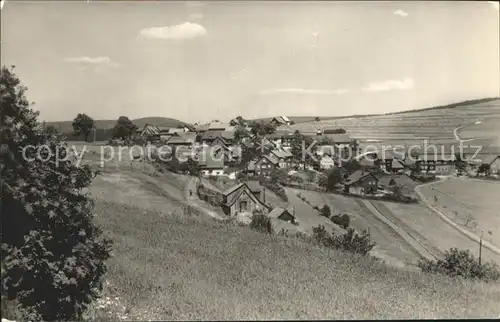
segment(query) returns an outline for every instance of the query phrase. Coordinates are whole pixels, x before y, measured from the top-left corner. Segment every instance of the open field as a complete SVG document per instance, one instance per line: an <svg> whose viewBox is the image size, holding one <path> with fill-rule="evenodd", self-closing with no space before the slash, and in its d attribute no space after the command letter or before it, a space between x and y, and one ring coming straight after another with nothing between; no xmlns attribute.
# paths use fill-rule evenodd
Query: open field
<svg viewBox="0 0 500 322"><path fill-rule="evenodd" d="M438 143L455 143L453 130L460 125L478 120L484 121L484 125L480 123L477 128L481 135L473 135L473 137L493 136L498 134L498 124L500 124L500 99L488 102L452 108L417 111L401 114L380 115L365 117L354 117L320 121L299 123L289 127L293 130L299 129L302 133L315 133L318 128L335 127L344 128L352 137L361 141L372 140L383 140L387 144L400 144L404 143L411 144L423 144L422 139L428 139ZM491 132L496 128L497 132Z"/></svg>
<svg viewBox="0 0 500 322"><path fill-rule="evenodd" d="M159 319L316 319L327 316L336 319L391 318L462 318L497 317L500 289L497 284L487 284L458 280L395 269L369 259L334 251L329 252L296 239L271 237L246 228L214 221L205 217L160 213L152 209L145 214L142 209L134 206L98 199L96 203L97 222L115 242L102 301L106 306L92 311L94 317L132 320ZM177 212L173 207L169 212Z"/></svg>
<svg viewBox="0 0 500 322"><path fill-rule="evenodd" d="M303 195L314 205L321 207L325 204L329 206L333 214L348 214L350 218L350 227L354 228L357 232L369 231L371 238L376 244L375 248L371 251L371 254L382 259L392 265L403 267L408 265L412 266L416 264L419 258L418 253L395 232L389 226L375 218L367 208L355 198L339 195L327 193L320 193L312 191L305 191L299 191Z"/></svg>
<svg viewBox="0 0 500 322"><path fill-rule="evenodd" d="M472 180L461 178L441 181L430 185L421 186L420 190L431 204L445 214L456 223L474 233L479 237L482 230L484 233L483 237L495 245L500 246L500 182ZM436 204L433 199L435 195L439 198ZM490 236L487 231L492 231Z"/></svg>
<svg viewBox="0 0 500 322"><path fill-rule="evenodd" d="M315 206L312 200L309 200L312 205L310 205L305 202L297 196L297 192L304 196L303 190L301 190L285 187L285 189L288 199L288 209L295 212L296 219L300 223L297 227L298 230L306 234L312 234L312 228L321 225L325 226L325 229L331 232L332 231L336 233L343 233L345 229L343 229L332 222L331 220L319 215L318 211L317 211L311 207Z"/></svg>
<svg viewBox="0 0 500 322"><path fill-rule="evenodd" d="M387 217L410 233L414 233L416 238L421 240L421 244L431 247L443 252L453 247L460 249L469 249L473 254L478 255L479 247L478 243L470 239L462 233L442 220L437 214L422 204L405 204L381 201L372 201L372 203L383 215ZM487 261L490 260L500 264L500 256L483 247L483 259Z"/></svg>

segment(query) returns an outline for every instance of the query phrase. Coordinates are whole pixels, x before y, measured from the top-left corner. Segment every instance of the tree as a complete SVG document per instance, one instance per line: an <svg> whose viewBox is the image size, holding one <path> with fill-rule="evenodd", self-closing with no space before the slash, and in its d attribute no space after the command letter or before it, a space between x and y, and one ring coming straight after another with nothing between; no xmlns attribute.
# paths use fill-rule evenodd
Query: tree
<svg viewBox="0 0 500 322"><path fill-rule="evenodd" d="M261 121L254 121L250 123L251 132L255 135L257 135L262 136L271 134L275 132L276 131L276 127L273 123L269 122Z"/></svg>
<svg viewBox="0 0 500 322"><path fill-rule="evenodd" d="M320 211L320 215L328 218L330 217L331 213L330 207L328 205L324 205L321 209Z"/></svg>
<svg viewBox="0 0 500 322"><path fill-rule="evenodd" d="M319 184L323 187L328 191L333 191L338 183L342 182L342 172L341 168L332 168L334 169L329 169L326 174L326 176L323 176L320 180Z"/></svg>
<svg viewBox="0 0 500 322"><path fill-rule="evenodd" d="M291 151L290 151L296 161L301 160L304 165L304 170L306 165L306 164L313 165L318 162L312 155L314 155L317 149L316 143L312 137L302 135L297 129L292 136L291 145Z"/></svg>
<svg viewBox="0 0 500 322"><path fill-rule="evenodd" d="M54 135L58 133L58 131L55 126L51 125L48 125L48 126L44 128L44 132L49 135Z"/></svg>
<svg viewBox="0 0 500 322"><path fill-rule="evenodd" d="M124 140L130 138L137 130L138 129L136 125L132 123L132 122L128 117L124 116L120 116L117 121L116 125L113 129L113 137L116 138L120 138Z"/></svg>
<svg viewBox="0 0 500 322"><path fill-rule="evenodd" d="M102 278L106 271L105 260L109 259L110 241L103 238L101 230L93 224L93 200L83 189L88 187L95 176L87 165L79 167L71 160L63 160L68 152L67 145L56 137L44 135L36 112L31 109L25 95L26 90L12 69L2 67L0 79L0 118L1 122L0 169L0 179L2 224L10 229L4 229L1 236L1 249L2 265L1 276L2 284L1 289L2 299L19 301L28 320L79 320L85 309L98 295L102 287Z"/></svg>
<svg viewBox="0 0 500 322"><path fill-rule="evenodd" d="M457 170L459 173L463 173L465 170L467 166L467 163L463 159L461 153L456 153L455 156L455 166Z"/></svg>
<svg viewBox="0 0 500 322"><path fill-rule="evenodd" d="M75 134L78 135L83 135L86 142L88 139L88 137L91 131L94 127L94 120L87 115L85 114L79 113L75 119L73 121L72 126Z"/></svg>
<svg viewBox="0 0 500 322"><path fill-rule="evenodd" d="M318 122L320 121L320 117L315 117L315 121Z"/></svg>
<svg viewBox="0 0 500 322"><path fill-rule="evenodd" d="M234 134L234 138L236 142L241 142L242 139L246 137L249 137L250 132L249 134L248 130L243 127L238 126L235 130Z"/></svg>
<svg viewBox="0 0 500 322"><path fill-rule="evenodd" d="M359 162L355 159L352 159L346 163L343 167L349 174L354 172L362 168Z"/></svg>

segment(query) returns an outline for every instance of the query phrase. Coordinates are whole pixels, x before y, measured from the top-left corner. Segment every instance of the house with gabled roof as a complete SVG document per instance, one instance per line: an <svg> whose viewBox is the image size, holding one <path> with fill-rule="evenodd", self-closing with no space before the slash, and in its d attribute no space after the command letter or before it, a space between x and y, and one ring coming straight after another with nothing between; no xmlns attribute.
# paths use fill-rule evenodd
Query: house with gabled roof
<svg viewBox="0 0 500 322"><path fill-rule="evenodd" d="M191 147L194 145L196 138L196 133L192 132L180 132L175 135L172 135L166 142L167 145L172 146L182 146Z"/></svg>
<svg viewBox="0 0 500 322"><path fill-rule="evenodd" d="M234 216L239 213L250 213L252 214L257 211L265 212L265 213L269 212L270 208L259 197L258 198L245 181L234 186L229 188L222 192L223 197L222 208L225 214L229 216Z"/></svg>
<svg viewBox="0 0 500 322"><path fill-rule="evenodd" d="M281 148L279 148L271 150L270 154L274 156L278 159L278 162L279 168L284 169L288 169L292 167L293 159L293 154L290 152Z"/></svg>
<svg viewBox="0 0 500 322"><path fill-rule="evenodd" d="M267 215L269 218L282 220L293 224L294 223L296 222L296 219L294 215L290 213L287 209L279 207L275 207L277 208L272 209Z"/></svg>
<svg viewBox="0 0 500 322"><path fill-rule="evenodd" d="M218 154L213 152L210 148L206 148L199 152L198 159L198 165L200 172L203 176L220 176L224 174L224 156Z"/></svg>
<svg viewBox="0 0 500 322"><path fill-rule="evenodd" d="M279 167L279 161L274 155L270 154L266 154L255 160L250 161L245 171L247 174L269 176L271 172L275 169Z"/></svg>
<svg viewBox="0 0 500 322"><path fill-rule="evenodd" d="M285 116L276 116L271 119L271 123L275 124L276 126L285 125L290 125L291 122L289 118Z"/></svg>
<svg viewBox="0 0 500 322"><path fill-rule="evenodd" d="M373 194L378 191L378 183L379 179L377 177L373 172L362 170L357 170L348 177L344 184L344 188L345 192L349 192L349 193L358 195Z"/></svg>

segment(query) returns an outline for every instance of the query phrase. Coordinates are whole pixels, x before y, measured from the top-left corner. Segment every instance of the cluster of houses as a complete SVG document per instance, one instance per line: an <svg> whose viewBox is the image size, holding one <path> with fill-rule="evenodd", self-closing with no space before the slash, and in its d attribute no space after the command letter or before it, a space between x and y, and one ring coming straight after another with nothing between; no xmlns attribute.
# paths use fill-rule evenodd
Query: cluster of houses
<svg viewBox="0 0 500 322"><path fill-rule="evenodd" d="M354 142L344 130L336 128L329 128L319 129L313 133L301 133L302 135L311 137L317 142L315 152L318 161L316 165L304 165L302 160L295 160L291 152L291 146L294 136L294 132L290 125L290 119L285 116L273 117L270 122L278 126L275 132L262 138L257 143L252 137L250 128L245 124L240 124L236 118L227 123L214 120L207 124L196 126L187 125L179 128L169 128L156 126L150 124L139 130L139 134L147 141L153 144L162 144L167 145L186 157L196 159L201 175L208 176L233 175L236 170L243 171L249 175L260 175L267 176L276 168L287 170L292 170L303 167L320 171L342 166L342 160L346 160L345 155L356 155L358 151ZM361 166L365 169L371 170L376 169L386 173L426 173L446 175L454 173L456 161L454 154L447 155L416 153L410 157L387 149L381 153L373 153L359 159ZM500 168L500 159L498 155L484 157L483 162L488 174L496 174ZM256 154L253 159L242 162L242 152L244 148L257 147L261 153ZM249 135L243 138L236 139L237 127L243 127Z"/></svg>
<svg viewBox="0 0 500 322"><path fill-rule="evenodd" d="M217 176L231 174L236 167L250 175L268 175L273 169L278 168L288 170L304 166L300 160L294 160L291 150L291 143L295 132L289 126L291 121L285 116L274 117L270 122L278 126L275 132L262 138L258 142L252 137L250 128L244 125L244 128L249 135L236 141L236 129L240 126L236 120L226 123L215 120L207 124L196 126L186 126L179 128L170 128L157 126L150 124L137 131L139 135L150 144L158 144L167 145L176 151L177 155L183 155L197 160L200 173L206 176ZM317 155L320 169L328 169L334 166L334 156L350 148L351 141L347 133L334 129L324 129L307 135L312 136L319 142L325 139L329 139L330 145L318 145ZM244 147L249 148L253 147L263 151L244 164L244 169L241 169L241 155Z"/></svg>

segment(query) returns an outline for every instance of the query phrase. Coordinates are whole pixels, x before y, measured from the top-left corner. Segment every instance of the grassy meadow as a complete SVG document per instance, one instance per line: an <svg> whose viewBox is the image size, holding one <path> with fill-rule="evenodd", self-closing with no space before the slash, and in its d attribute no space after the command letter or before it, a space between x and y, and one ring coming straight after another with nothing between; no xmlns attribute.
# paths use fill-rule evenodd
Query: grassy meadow
<svg viewBox="0 0 500 322"><path fill-rule="evenodd" d="M169 319L175 320L212 319L320 319L325 317L335 319L400 318L474 318L499 316L497 305L500 301L500 285L458 280L393 268L381 262L331 250L326 250L292 237L269 236L229 222L219 222L205 216L186 213L170 198L163 196L163 207L148 207L153 204L160 205L158 191L146 189L133 180L116 182L115 179L93 182L92 193L104 187L110 189L113 183L119 191L125 184L139 192L137 199L130 197L96 198L96 221L114 241L113 255L108 264L109 268L102 297L89 312L89 318L138 320Z"/></svg>

